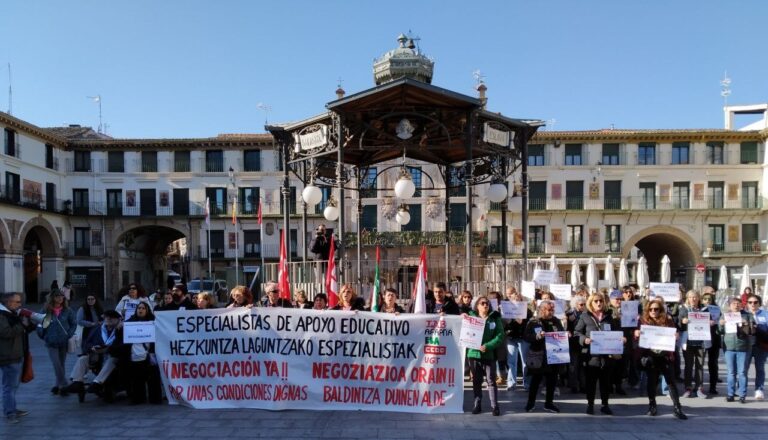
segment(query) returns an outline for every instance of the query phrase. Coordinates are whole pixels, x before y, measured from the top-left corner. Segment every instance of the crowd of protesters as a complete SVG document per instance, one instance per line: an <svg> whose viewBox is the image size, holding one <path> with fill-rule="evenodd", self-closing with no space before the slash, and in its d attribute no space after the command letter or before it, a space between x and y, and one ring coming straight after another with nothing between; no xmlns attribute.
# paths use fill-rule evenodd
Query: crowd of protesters
<svg viewBox="0 0 768 440"><path fill-rule="evenodd" d="M765 363L768 356L768 313L762 306L762 299L751 291L727 301L728 311L742 314L736 332L728 331L712 288L706 286L702 292L680 290L680 301L666 303L662 298L649 298L649 291L638 292L635 286L625 286L619 290L590 292L585 285L574 289L572 299L560 309L565 313L556 317L556 298L546 290L536 290L534 298L525 298L514 288L476 296L466 290L453 294L444 283L437 283L427 292L426 313L450 315L469 315L486 319L481 347L467 350L465 368L473 389L473 415L482 412L482 389L485 382L493 415L500 415L499 389L510 393L522 388L527 394L524 412L534 411L541 386L545 412L561 412L555 401L562 387L574 394L585 394L585 413L595 415L595 399L599 396L599 413L611 416L610 397L627 395L626 387L644 392L648 399L648 416L658 415L656 396L660 393L670 396L676 418L686 419L680 398L711 397L724 392L726 402L747 401L747 372L751 363L755 362L754 399L764 400ZM29 350L27 334L36 329L47 350L56 380L50 392L59 396L97 394L111 401L117 392L126 391L131 403L162 403L162 387L153 344L124 344L122 322L153 321L157 312L219 308L215 294L206 291L190 296L185 284L176 284L166 292L158 291L150 297L138 283L129 284L114 309L106 310L95 295L87 294L84 305L75 311L71 308L69 298L59 289L52 290L39 314L22 310L20 295L3 295L0 307L0 370L3 374L3 410L8 422L15 423L28 412L15 407L15 394ZM265 283L262 298L256 298L245 285L232 288L226 308L270 307L357 311L374 310L398 315L407 311L398 301L398 291L389 288L380 293L377 308L366 302L349 283L341 286L335 306L329 307L329 296L319 292L310 300L305 291L297 291L293 301L285 298L276 282ZM640 324L676 328L678 342L673 352L639 348ZM621 355L590 354L592 331L622 330L624 350ZM545 334L558 331L568 333L570 364L549 366L545 350ZM688 338L689 313L710 312L711 341L698 341ZM527 316L523 319L501 319L500 306L501 301L527 302ZM621 328L621 302L638 301L638 326ZM727 368L725 390L718 391L719 378L718 361L722 350ZM78 356L70 373L64 371L67 354ZM705 390L705 366L709 381ZM86 376L94 376L86 385Z"/></svg>

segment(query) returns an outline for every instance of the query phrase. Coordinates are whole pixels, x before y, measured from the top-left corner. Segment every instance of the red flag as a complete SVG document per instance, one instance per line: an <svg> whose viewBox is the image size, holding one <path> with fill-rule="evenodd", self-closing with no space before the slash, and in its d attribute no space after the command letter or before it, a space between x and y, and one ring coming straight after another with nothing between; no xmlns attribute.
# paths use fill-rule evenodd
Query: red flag
<svg viewBox="0 0 768 440"><path fill-rule="evenodd" d="M426 247L422 246L421 254L413 289L412 294L412 300L414 305L413 309L413 313L419 313L423 314L426 313L426 303L427 281Z"/></svg>
<svg viewBox="0 0 768 440"><path fill-rule="evenodd" d="M285 237L285 231L281 230L278 275L278 285L280 292L280 298L290 300L291 298L290 286L288 277L287 256Z"/></svg>
<svg viewBox="0 0 768 440"><path fill-rule="evenodd" d="M261 227L262 223L262 204L261 200L259 200L258 212L257 213L258 223Z"/></svg>
<svg viewBox="0 0 768 440"><path fill-rule="evenodd" d="M328 304L329 308L335 307L338 303L338 280L336 272L335 257L335 240L331 237L330 249L325 282L325 288L328 299Z"/></svg>

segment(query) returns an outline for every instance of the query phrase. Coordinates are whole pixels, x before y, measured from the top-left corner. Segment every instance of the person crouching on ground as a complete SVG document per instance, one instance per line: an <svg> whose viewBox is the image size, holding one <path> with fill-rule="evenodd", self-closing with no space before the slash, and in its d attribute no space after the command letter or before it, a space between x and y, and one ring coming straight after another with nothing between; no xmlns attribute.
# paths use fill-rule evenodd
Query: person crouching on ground
<svg viewBox="0 0 768 440"><path fill-rule="evenodd" d="M86 343L86 349L84 354L78 358L71 372L72 383L65 388L66 392L78 393L84 389L84 379L93 358L97 358L101 355L106 356L96 377L88 388L88 392L101 393L104 384L113 370L117 367L118 359L122 344L122 338L118 331L122 325L120 313L114 310L109 310L104 313L104 322L99 328L91 333Z"/></svg>
<svg viewBox="0 0 768 440"><path fill-rule="evenodd" d="M473 391L474 401L473 414L479 414L482 410L481 406L482 394L482 382L484 377L487 383L493 416L500 415L498 400L498 391L496 381L496 358L495 351L497 347L501 345L504 337L502 320L500 314L496 311L491 310L490 302L486 296L481 295L477 299L473 310L469 315L486 319L482 340L482 346L478 349L467 349L467 356L473 376Z"/></svg>

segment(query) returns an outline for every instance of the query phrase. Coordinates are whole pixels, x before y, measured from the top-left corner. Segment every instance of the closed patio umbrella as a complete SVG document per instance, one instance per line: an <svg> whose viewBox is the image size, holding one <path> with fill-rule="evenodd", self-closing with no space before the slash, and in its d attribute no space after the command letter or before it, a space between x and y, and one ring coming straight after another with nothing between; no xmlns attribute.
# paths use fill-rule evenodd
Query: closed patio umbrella
<svg viewBox="0 0 768 440"><path fill-rule="evenodd" d="M586 281L591 293L597 291L598 279L598 274L595 262L593 257L590 257L587 268L586 277Z"/></svg>
<svg viewBox="0 0 768 440"><path fill-rule="evenodd" d="M622 258L619 264L619 270L618 281L619 287L623 287L629 285L630 282L626 259Z"/></svg>
<svg viewBox="0 0 768 440"><path fill-rule="evenodd" d="M571 265L570 284L574 290L581 284L581 280L580 267L574 258Z"/></svg>
<svg viewBox="0 0 768 440"><path fill-rule="evenodd" d="M607 255L604 271L604 278L608 283L609 288L616 288L616 280L612 258L610 255Z"/></svg>
<svg viewBox="0 0 768 440"><path fill-rule="evenodd" d="M641 290L647 288L649 283L649 278L647 265L647 261L644 256L639 258L637 267L636 276L636 280L638 285Z"/></svg>
<svg viewBox="0 0 768 440"><path fill-rule="evenodd" d="M665 254L662 259L661 273L661 277L660 281L663 283L669 283L671 278L670 258Z"/></svg>

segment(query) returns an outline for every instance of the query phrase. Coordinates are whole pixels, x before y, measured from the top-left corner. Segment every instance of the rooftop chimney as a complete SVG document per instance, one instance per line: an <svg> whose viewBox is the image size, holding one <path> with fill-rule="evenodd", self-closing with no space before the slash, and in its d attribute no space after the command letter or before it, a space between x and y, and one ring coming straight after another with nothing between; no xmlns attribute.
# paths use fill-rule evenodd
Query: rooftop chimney
<svg viewBox="0 0 768 440"><path fill-rule="evenodd" d="M487 100L486 94L487 88L483 82L480 82L476 87L477 92L478 90L478 97L481 103L482 108L484 109L486 108Z"/></svg>

